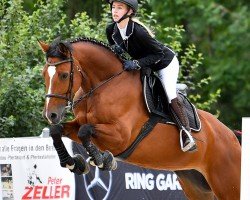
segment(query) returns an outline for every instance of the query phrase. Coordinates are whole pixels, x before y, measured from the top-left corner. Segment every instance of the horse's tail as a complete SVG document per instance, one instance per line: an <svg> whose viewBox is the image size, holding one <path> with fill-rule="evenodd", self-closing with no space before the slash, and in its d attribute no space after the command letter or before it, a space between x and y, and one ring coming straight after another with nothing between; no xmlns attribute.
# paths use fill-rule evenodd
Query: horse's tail
<svg viewBox="0 0 250 200"><path fill-rule="evenodd" d="M241 145L242 139L242 132L238 130L235 130L233 131L239 142Z"/></svg>

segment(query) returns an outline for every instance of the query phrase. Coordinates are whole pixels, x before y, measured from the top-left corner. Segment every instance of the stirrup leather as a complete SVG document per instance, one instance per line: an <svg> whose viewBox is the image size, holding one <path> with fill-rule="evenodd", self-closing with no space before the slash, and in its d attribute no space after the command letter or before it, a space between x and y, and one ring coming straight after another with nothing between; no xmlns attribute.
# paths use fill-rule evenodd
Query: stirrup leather
<svg viewBox="0 0 250 200"><path fill-rule="evenodd" d="M181 148L183 152L189 151L190 149L196 145L194 140L190 132L186 130L187 129L182 126L181 130L180 131L180 142ZM184 134L186 134L188 137L190 141L189 144L184 147L182 136Z"/></svg>

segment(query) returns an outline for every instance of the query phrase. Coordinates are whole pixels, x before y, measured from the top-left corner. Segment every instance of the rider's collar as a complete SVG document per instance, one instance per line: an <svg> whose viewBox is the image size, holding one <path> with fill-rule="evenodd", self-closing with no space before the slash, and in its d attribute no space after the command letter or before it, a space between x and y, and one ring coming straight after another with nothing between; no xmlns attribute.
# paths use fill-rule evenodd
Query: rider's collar
<svg viewBox="0 0 250 200"><path fill-rule="evenodd" d="M119 30L117 24L115 24L113 32L112 37L116 44L118 44L118 45L122 43L123 41L123 39L122 38ZM127 39L129 39L129 37L133 34L134 28L134 23L136 22L134 22L130 19L128 23L126 33Z"/></svg>

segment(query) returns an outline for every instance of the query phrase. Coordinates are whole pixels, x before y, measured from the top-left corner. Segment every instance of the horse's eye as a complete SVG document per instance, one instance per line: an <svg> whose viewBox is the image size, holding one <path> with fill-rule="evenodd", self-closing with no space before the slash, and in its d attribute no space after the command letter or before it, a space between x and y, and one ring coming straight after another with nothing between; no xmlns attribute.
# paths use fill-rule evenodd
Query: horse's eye
<svg viewBox="0 0 250 200"><path fill-rule="evenodd" d="M62 80L66 80L68 77L68 73L63 73L61 74L60 75L60 79Z"/></svg>

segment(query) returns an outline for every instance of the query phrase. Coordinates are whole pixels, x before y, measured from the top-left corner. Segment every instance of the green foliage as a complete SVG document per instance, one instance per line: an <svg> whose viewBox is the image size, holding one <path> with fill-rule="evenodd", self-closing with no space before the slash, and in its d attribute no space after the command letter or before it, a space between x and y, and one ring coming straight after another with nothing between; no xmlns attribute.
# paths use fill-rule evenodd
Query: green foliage
<svg viewBox="0 0 250 200"><path fill-rule="evenodd" d="M202 53L197 52L196 46L193 44L187 44L183 43L185 30L183 25L163 26L156 21L158 14L152 12L149 14L147 14L148 6L148 1L143 0L138 13L140 19L141 17L144 23L151 29L153 29L156 34L157 39L174 49L177 54L178 52L178 58L180 62L180 73L179 82L187 84L189 89L189 97L192 102L200 109L208 111L213 112L218 115L219 111L216 109L212 109L220 96L221 90L218 88L208 94L205 91L209 88L211 81L211 77L205 75L201 77L198 72L206 69L203 62L204 58ZM164 2L159 3L157 0L160 8Z"/></svg>
<svg viewBox="0 0 250 200"><path fill-rule="evenodd" d="M187 84L189 89L189 99L199 108L207 111L211 111L211 107L217 102L218 97L220 97L220 89L218 89L214 92L212 92L208 95L202 93L202 89L208 87L211 81L210 77L197 78L198 72L199 74L199 69L204 68L203 61L204 59L202 54L197 52L196 46L194 44L190 44L184 48L182 43L183 35L185 31L183 27L176 25L173 27L167 27L159 30L160 34L164 36L162 39L166 44L173 48L175 52L179 54L178 58L179 58L181 68L180 69L180 75L179 82ZM216 111L217 115L220 111Z"/></svg>
<svg viewBox="0 0 250 200"><path fill-rule="evenodd" d="M37 39L50 42L60 35L65 39L83 36L95 38L99 40L106 41L105 30L106 25L111 19L109 6L104 3L102 7L101 20L97 22L93 19L84 11L76 14L72 20L69 20L64 11L68 1L56 0L50 0L49 4L41 0L37 0L33 8L29 0L29 9L23 9L24 1L20 0L11 1L7 0L2 0L0 4L0 26L0 65L1 69L0 78L0 137L15 137L35 135L39 134L41 130L47 123L42 117L42 112L44 100L44 85L41 73L44 62L44 55L38 46ZM216 100L220 91L213 93L209 96L204 96L201 98L199 89L205 87L209 82L210 78L203 78L199 80L194 78L198 68L203 67L202 62L203 58L201 54L197 52L194 45L188 45L185 48L182 44L184 30L182 26L176 26L163 28L158 25L155 17L155 13L150 12L150 6L143 0L138 17L150 27L155 27L154 30L163 42L172 46L179 55L182 67L180 80L188 84L190 88L190 97L199 107L208 109Z"/></svg>
<svg viewBox="0 0 250 200"><path fill-rule="evenodd" d="M220 110L220 120L234 128L241 129L241 118L244 116L249 116L250 102L249 104L250 94L250 87L249 78L250 68L248 67L250 60L249 51L250 45L249 41L250 37L250 21L249 2L245 0L235 1L213 0L201 1L171 0L167 1L163 0L150 0L153 6L153 10L157 13L157 20L164 26L173 26L177 24L183 25L185 30L183 44L186 45L191 42L196 44L198 50L204 54L204 59L202 67L198 68L197 78L201 79L208 76L212 78L207 88L202 87L201 94L207 96L211 93L216 92L219 88L221 91L221 96L218 100L218 103L212 106L212 110Z"/></svg>
<svg viewBox="0 0 250 200"><path fill-rule="evenodd" d="M67 28L63 21L66 17L62 12L59 5L63 1L51 1L50 4L46 4L39 0L35 6L36 10L31 15L24 11L22 5L23 1L19 0L13 1L2 0L1 3L0 20L0 64L1 68L0 79L0 132L2 137L25 136L39 134L45 122L42 118L42 111L44 91L43 82L41 75L41 65L44 58L37 44L37 39L52 40L59 33L64 33L63 28Z"/></svg>

